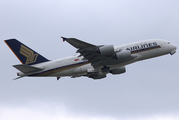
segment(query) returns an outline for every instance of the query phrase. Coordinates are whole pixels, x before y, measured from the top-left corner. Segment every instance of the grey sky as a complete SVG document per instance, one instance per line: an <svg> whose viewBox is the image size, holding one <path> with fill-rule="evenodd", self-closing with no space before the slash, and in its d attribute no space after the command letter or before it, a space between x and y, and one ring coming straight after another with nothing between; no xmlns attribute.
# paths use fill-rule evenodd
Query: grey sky
<svg viewBox="0 0 179 120"><path fill-rule="evenodd" d="M107 78L97 81L84 77L73 79L68 77L62 78L58 81L54 78L23 78L16 81L11 80L16 77L17 70L11 66L15 64L21 64L18 60L6 45L3 40L11 38L16 38L44 56L51 60L72 55L76 52L75 48L60 39L60 36L70 37L74 37L96 45L107 44L119 45L146 39L152 39L156 38L165 39L179 47L179 7L179 1L175 0L97 0L99 1L91 0L33 0L29 1L19 0L0 0L0 41L1 39L0 50L1 60L0 64L1 68L0 93L0 119L15 120L41 119L46 120L55 119L74 119L78 120L83 119L117 119L135 120L144 119L169 119L175 120L179 119L179 85L178 62L179 58L177 53L173 56L168 55L136 63L126 66L127 72L121 75L108 75Z"/></svg>

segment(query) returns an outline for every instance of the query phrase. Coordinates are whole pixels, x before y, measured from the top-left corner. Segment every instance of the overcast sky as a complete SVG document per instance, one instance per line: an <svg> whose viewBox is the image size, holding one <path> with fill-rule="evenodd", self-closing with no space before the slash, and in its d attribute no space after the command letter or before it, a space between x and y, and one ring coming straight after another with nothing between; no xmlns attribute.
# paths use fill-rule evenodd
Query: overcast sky
<svg viewBox="0 0 179 120"><path fill-rule="evenodd" d="M95 81L91 79L83 77L73 79L69 77L62 78L58 81L54 77L34 78L28 77L13 81L18 71L11 65L21 64L4 42L5 39L15 38L19 40L49 59L56 59L76 54L76 49L66 42L63 42L60 36L77 38L96 45L106 44L120 45L141 40L158 38L167 40L179 47L179 0L12 0L0 0L0 53L1 57L0 68L1 77L0 84L0 119L3 120L82 120L137 120L179 120L179 76L178 72L179 64L179 57L177 53L172 56L168 55L139 62L126 66L127 73L119 75L109 75L104 79Z"/></svg>

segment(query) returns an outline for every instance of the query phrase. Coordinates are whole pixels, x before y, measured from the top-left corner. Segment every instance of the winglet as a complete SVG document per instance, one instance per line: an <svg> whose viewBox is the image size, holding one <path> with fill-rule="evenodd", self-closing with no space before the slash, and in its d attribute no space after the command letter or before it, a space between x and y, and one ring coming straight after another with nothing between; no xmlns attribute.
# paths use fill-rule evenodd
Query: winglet
<svg viewBox="0 0 179 120"><path fill-rule="evenodd" d="M61 36L61 37L63 40L63 42L66 41L67 38Z"/></svg>

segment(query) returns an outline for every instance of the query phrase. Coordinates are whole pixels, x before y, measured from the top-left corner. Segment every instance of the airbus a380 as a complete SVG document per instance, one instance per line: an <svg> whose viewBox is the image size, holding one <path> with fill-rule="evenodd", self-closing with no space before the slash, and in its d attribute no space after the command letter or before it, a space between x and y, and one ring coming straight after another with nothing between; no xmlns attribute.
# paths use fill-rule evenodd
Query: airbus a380
<svg viewBox="0 0 179 120"><path fill-rule="evenodd" d="M57 77L57 81L61 77L69 76L73 78L83 76L88 77L94 79L98 79L105 78L108 73L114 74L121 74L126 72L125 66L138 61L156 57L164 55L169 54L173 55L176 51L177 47L169 42L168 41L155 39L150 40L146 40L128 44L118 46L108 45L95 45L79 40L75 38L68 38L62 37L63 41L67 42L76 48L77 48L77 53L80 53L80 55L77 55L59 59L55 60L49 60L25 45L18 40L14 39L5 40L5 42L17 57L22 64L14 65L12 66L21 71L16 74L20 77L14 79L16 79L27 76L34 77Z"/></svg>

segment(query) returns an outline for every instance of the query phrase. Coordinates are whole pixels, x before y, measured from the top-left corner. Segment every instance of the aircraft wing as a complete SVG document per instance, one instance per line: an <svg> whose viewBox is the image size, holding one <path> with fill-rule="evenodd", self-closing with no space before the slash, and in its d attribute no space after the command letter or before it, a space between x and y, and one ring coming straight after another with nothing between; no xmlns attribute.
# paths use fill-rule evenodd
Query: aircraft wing
<svg viewBox="0 0 179 120"><path fill-rule="evenodd" d="M76 48L78 49L91 48L96 47L96 46L89 43L84 42L75 38L68 38L60 37L64 40L62 41L66 41Z"/></svg>
<svg viewBox="0 0 179 120"><path fill-rule="evenodd" d="M113 64L119 61L115 60L111 54L107 55L109 54L105 54L105 56L102 52L102 55L99 50L99 48L103 47L105 45L101 45L99 46L95 45L85 42L82 41L75 38L66 38L62 37L63 41L66 41L79 50L77 50L77 53L80 53L80 56L84 56L84 59L87 59L91 64L94 68L101 67L99 66L104 66L108 65L112 63ZM113 52L112 53L113 55L114 51L115 53L114 48L111 50L112 49L108 49ZM112 46L112 47L114 46L110 45L108 46Z"/></svg>

